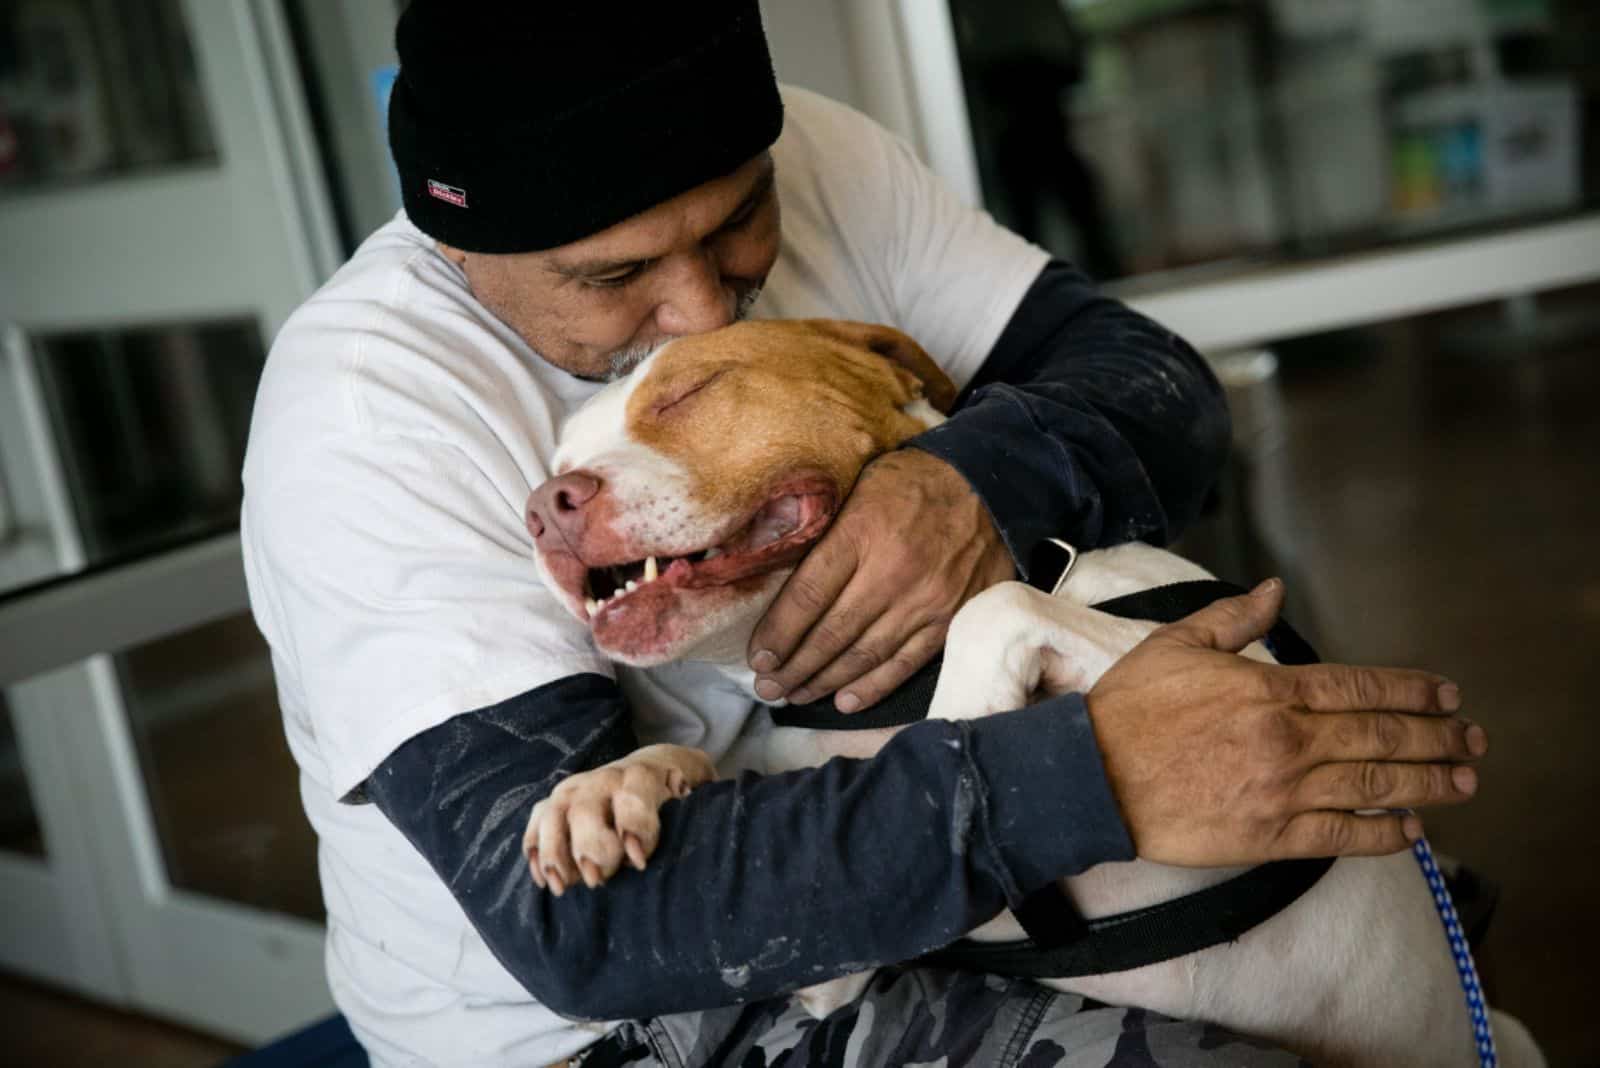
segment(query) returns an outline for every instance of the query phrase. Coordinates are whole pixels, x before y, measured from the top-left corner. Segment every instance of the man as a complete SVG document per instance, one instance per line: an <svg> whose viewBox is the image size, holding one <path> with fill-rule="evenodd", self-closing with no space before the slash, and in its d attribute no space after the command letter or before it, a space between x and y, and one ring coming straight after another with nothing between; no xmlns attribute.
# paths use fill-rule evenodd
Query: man
<svg viewBox="0 0 1600 1068"><path fill-rule="evenodd" d="M1013 574L1049 581L1033 551L1050 535L1088 546L1136 537L1163 540L1194 511L1220 460L1228 425L1216 385L1191 349L950 196L905 148L860 115L808 93L776 90L754 0L703 0L691 5L460 5L414 0L401 20L390 130L406 207L285 325L267 363L252 427L242 528L253 609L269 643L307 812L320 837L330 984L376 1064L548 1064L582 1052L588 1062L692 1064L1104 1063L1130 1042L1165 1063L1276 1061L1197 1025L1100 1008L1014 980L888 968L858 1004L815 1027L782 996L801 985L937 948L1049 880L1133 854L1196 865L1404 847L1416 824L1348 810L1462 800L1449 769L1482 749L1480 732L1445 714L1459 699L1438 677L1397 671L1267 669L1231 655L1276 613L1277 589L1223 604L1144 644L1096 689L971 724L909 727L877 758L789 776L716 782L666 807L656 860L595 892L546 893L535 887L517 846L530 807L564 775L613 759L642 739L699 745L733 768L765 720L713 672L681 665L640 672L608 665L535 577L520 512L529 488L545 479L559 419L665 338L722 327L737 315L837 317L894 323L917 337L972 396L951 422L874 464L755 634L750 654L770 698L834 694L844 712L871 704L933 655L958 604ZM639 1020L615 1030L562 1018Z"/></svg>

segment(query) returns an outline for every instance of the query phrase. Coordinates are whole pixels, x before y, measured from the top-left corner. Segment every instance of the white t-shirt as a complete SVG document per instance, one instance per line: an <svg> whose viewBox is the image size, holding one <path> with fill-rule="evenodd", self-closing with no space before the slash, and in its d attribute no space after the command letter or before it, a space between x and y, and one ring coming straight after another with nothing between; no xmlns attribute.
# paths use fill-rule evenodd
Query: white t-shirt
<svg viewBox="0 0 1600 1068"><path fill-rule="evenodd" d="M327 967L334 997L377 1064L543 1065L592 1043L595 1030L563 1020L534 1002L497 962L425 861L374 806L340 804L398 745L448 719L579 672L617 677L629 699L640 739L698 746L737 767L751 705L713 669L688 665L620 671L603 658L537 579L522 518L528 491L545 479L561 419L598 389L549 365L472 297L464 277L402 214L381 229L288 321L271 350L258 394L244 473L243 549L254 615L271 648L288 741L301 770L302 801L320 840L319 866L328 915ZM897 141L866 117L807 91L785 88L786 125L773 151L782 216L781 252L754 313L756 317L831 317L890 323L916 337L960 385L971 379L1048 256L962 204Z"/></svg>

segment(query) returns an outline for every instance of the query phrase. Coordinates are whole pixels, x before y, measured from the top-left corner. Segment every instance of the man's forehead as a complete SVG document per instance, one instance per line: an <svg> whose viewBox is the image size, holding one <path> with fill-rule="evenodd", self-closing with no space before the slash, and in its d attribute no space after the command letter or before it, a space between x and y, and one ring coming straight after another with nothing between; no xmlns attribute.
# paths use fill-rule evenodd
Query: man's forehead
<svg viewBox="0 0 1600 1068"><path fill-rule="evenodd" d="M699 187L593 235L542 254L548 269L563 275L600 274L662 255L687 235L697 240L714 231L750 200L762 197L773 184L774 170L770 156L763 156L725 177Z"/></svg>

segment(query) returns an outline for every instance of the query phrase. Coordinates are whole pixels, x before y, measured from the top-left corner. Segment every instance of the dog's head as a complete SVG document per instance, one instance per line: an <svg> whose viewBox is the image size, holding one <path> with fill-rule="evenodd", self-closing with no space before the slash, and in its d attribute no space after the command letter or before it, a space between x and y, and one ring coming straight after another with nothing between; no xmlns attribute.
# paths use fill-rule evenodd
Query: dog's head
<svg viewBox="0 0 1600 1068"><path fill-rule="evenodd" d="M825 320L748 322L668 342L628 377L603 389L566 422L553 463L554 476L531 493L525 514L542 577L574 615L588 623L598 648L617 661L644 667L680 658L742 659L744 640L795 564L824 532L867 462L929 426L954 401L955 387L915 341L888 327Z"/></svg>

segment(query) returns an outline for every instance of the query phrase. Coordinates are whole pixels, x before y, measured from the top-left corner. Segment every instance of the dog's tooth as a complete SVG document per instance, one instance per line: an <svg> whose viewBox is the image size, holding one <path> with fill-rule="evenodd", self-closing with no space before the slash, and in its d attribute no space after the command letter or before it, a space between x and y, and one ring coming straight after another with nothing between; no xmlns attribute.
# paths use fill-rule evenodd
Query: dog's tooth
<svg viewBox="0 0 1600 1068"><path fill-rule="evenodd" d="M638 584L635 580L628 580L625 586L626 592L632 592L637 588Z"/></svg>
<svg viewBox="0 0 1600 1068"><path fill-rule="evenodd" d="M600 602L592 598L586 600L585 605L587 615L591 617L595 615L600 606Z"/></svg>
<svg viewBox="0 0 1600 1068"><path fill-rule="evenodd" d="M656 559L653 555L647 557L644 567L644 582L654 582L658 577L658 568Z"/></svg>

